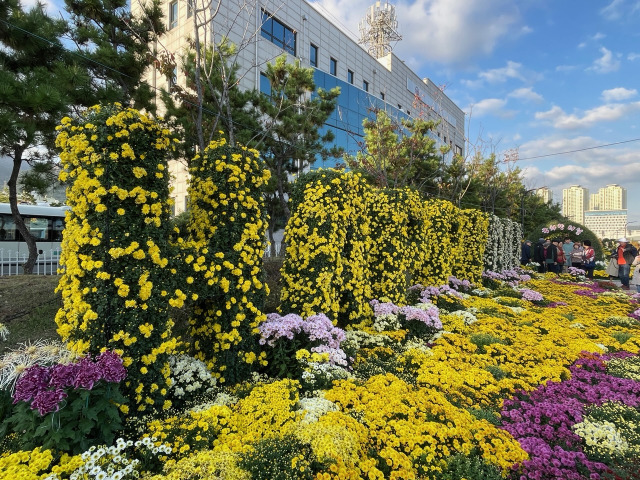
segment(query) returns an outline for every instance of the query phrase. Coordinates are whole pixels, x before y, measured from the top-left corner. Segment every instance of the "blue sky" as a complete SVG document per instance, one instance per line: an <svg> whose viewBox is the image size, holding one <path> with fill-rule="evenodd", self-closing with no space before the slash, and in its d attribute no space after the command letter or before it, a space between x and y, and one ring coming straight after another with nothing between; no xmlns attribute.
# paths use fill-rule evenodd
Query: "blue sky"
<svg viewBox="0 0 640 480"><path fill-rule="evenodd" d="M516 163L524 172L525 184L530 188L547 186L553 190L554 201L561 202L563 188L578 183L594 193L606 184L615 183L627 188L629 216L630 227L640 229L640 141L629 141L640 138L640 0L394 0L402 40L395 45L394 52L418 73L445 87L446 94L467 113L470 142L488 154L493 151L501 158L512 149L518 149L520 160ZM359 22L372 0L318 0L310 2L357 38ZM626 141L614 146L538 158L533 157L594 147Z"/></svg>
<svg viewBox="0 0 640 480"><path fill-rule="evenodd" d="M523 170L527 188L547 186L553 190L554 201L561 202L562 189L578 183L593 192L612 182L627 188L629 219L640 230L640 140L640 57L640 0L394 0L402 40L395 45L394 52L418 73L443 86L447 95L467 113L469 149L478 148L486 155L494 151L499 158L516 148L520 158L515 164ZM310 0L311 4L357 40L359 22L374 0ZM50 12L58 12L63 1L49 1ZM609 144L618 144L601 148L592 148ZM36 0L24 0L29 5Z"/></svg>

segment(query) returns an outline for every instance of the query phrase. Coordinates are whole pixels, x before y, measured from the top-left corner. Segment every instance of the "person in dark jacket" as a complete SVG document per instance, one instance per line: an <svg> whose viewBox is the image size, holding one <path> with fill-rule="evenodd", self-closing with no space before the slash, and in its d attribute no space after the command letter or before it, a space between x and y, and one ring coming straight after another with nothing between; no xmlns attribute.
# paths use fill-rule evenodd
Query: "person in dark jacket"
<svg viewBox="0 0 640 480"><path fill-rule="evenodd" d="M522 243L521 250L521 257L520 262L522 266L525 266L531 261L532 257L532 244L531 240L526 240Z"/></svg>
<svg viewBox="0 0 640 480"><path fill-rule="evenodd" d="M546 240L544 244L545 259L546 271L549 272L557 273L557 246L549 240Z"/></svg>
<svg viewBox="0 0 640 480"><path fill-rule="evenodd" d="M545 238L539 238L539 239L534 247L533 256L533 261L539 264L538 271L540 273L545 273L545 259L544 246Z"/></svg>

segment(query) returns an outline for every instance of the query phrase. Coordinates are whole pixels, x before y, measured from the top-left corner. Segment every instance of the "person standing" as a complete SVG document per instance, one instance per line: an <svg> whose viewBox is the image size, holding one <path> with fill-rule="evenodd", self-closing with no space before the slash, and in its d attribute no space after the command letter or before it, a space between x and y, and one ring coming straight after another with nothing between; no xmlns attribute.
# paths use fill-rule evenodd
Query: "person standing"
<svg viewBox="0 0 640 480"><path fill-rule="evenodd" d="M583 263L582 267L585 271L588 279L593 279L593 272L595 268L595 252L591 245L591 240L584 240L583 243L584 247L583 254Z"/></svg>
<svg viewBox="0 0 640 480"><path fill-rule="evenodd" d="M533 258L534 262L538 263L538 272L543 274L546 270L545 269L546 258L545 260L545 251L544 247L545 239L540 237L539 239L535 246L534 245Z"/></svg>
<svg viewBox="0 0 640 480"><path fill-rule="evenodd" d="M638 253L636 248L625 239L627 238L623 237L618 240L618 246L614 252L618 265L618 275L621 282L621 288L625 290L630 290L629 281L630 267Z"/></svg>
<svg viewBox="0 0 640 480"><path fill-rule="evenodd" d="M568 271L568 267L572 266L571 256L573 251L574 242L569 237L565 237L562 246L565 260L562 272L567 273Z"/></svg>
<svg viewBox="0 0 640 480"><path fill-rule="evenodd" d="M531 240L526 240L522 243L521 250L521 257L520 262L522 266L525 266L531 261L532 257L532 244Z"/></svg>
<svg viewBox="0 0 640 480"><path fill-rule="evenodd" d="M631 266L634 267L632 279L631 277L630 281L630 286L635 286L637 292L640 293L640 255L636 255L636 256Z"/></svg>
<svg viewBox="0 0 640 480"><path fill-rule="evenodd" d="M559 274L564 272L565 258L563 247L563 243L561 238L553 240L553 243L557 249L556 266L556 271L555 273Z"/></svg>
<svg viewBox="0 0 640 480"><path fill-rule="evenodd" d="M552 244L551 240L546 240L544 244L544 251L546 271L551 272L557 273L557 252L558 250L555 244Z"/></svg>
<svg viewBox="0 0 640 480"><path fill-rule="evenodd" d="M583 255L584 249L580 243L581 242L575 242L573 245L573 249L570 255L571 262L571 266L582 269L583 261Z"/></svg>

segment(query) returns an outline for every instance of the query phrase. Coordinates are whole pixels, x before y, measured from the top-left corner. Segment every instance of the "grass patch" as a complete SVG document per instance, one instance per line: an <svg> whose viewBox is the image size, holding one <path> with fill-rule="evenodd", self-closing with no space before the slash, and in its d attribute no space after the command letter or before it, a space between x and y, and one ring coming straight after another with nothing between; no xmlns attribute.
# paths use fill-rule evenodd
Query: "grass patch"
<svg viewBox="0 0 640 480"><path fill-rule="evenodd" d="M59 280L58 276L19 275L0 277L0 320L10 331L5 342L0 341L0 355L20 343L42 339L57 339L55 316L61 305L61 296L54 292Z"/></svg>

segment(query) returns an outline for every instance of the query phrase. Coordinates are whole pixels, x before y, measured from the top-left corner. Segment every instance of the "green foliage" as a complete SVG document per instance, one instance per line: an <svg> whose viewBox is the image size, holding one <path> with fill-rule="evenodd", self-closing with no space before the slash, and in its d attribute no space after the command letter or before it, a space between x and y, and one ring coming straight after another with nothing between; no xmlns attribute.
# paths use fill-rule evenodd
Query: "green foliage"
<svg viewBox="0 0 640 480"><path fill-rule="evenodd" d="M501 419L499 413L493 410L486 408L472 408L467 410L477 418L486 420L492 424L498 426L501 424Z"/></svg>
<svg viewBox="0 0 640 480"><path fill-rule="evenodd" d="M71 454L79 454L89 449L90 446L104 444L111 445L117 432L121 430L123 426L118 405L127 403L127 399L121 394L118 384L100 381L89 390L83 388L67 389L67 395L64 406L58 410L41 416L36 410L32 410L27 402L21 401L14 406L12 415L4 421L7 430L16 434L20 448L24 450L30 450L38 446L55 451L60 451Z"/></svg>
<svg viewBox="0 0 640 480"><path fill-rule="evenodd" d="M613 332L612 331L611 336L615 339L621 344L623 344L628 340L634 336L632 333L627 332L617 331L618 332Z"/></svg>
<svg viewBox="0 0 640 480"><path fill-rule="evenodd" d="M492 480L500 480L503 478L500 471L497 467L486 462L478 455L464 456L466 455L456 454L448 459L446 467L440 472L433 472L431 477L435 480L469 480L473 479Z"/></svg>
<svg viewBox="0 0 640 480"><path fill-rule="evenodd" d="M375 185L382 188L400 188L409 186L424 192L434 192L444 164L443 157L450 147L436 148L436 142L428 133L436 129L438 123L419 118L396 121L383 110L377 110L375 119L367 119L363 122L365 151L358 152L356 156L345 156L345 161L350 168L361 172Z"/></svg>
<svg viewBox="0 0 640 480"><path fill-rule="evenodd" d="M310 480L314 478L315 473L321 470L322 466L317 460L309 445L303 443L291 435L280 437L264 439L254 444L252 449L245 453L239 462L239 466L250 473L252 480Z"/></svg>
<svg viewBox="0 0 640 480"><path fill-rule="evenodd" d="M493 344L506 344L506 341L496 336L492 335L488 333L479 333L477 334L472 334L470 338L471 343L475 344L478 349L478 353L486 354L486 347Z"/></svg>

